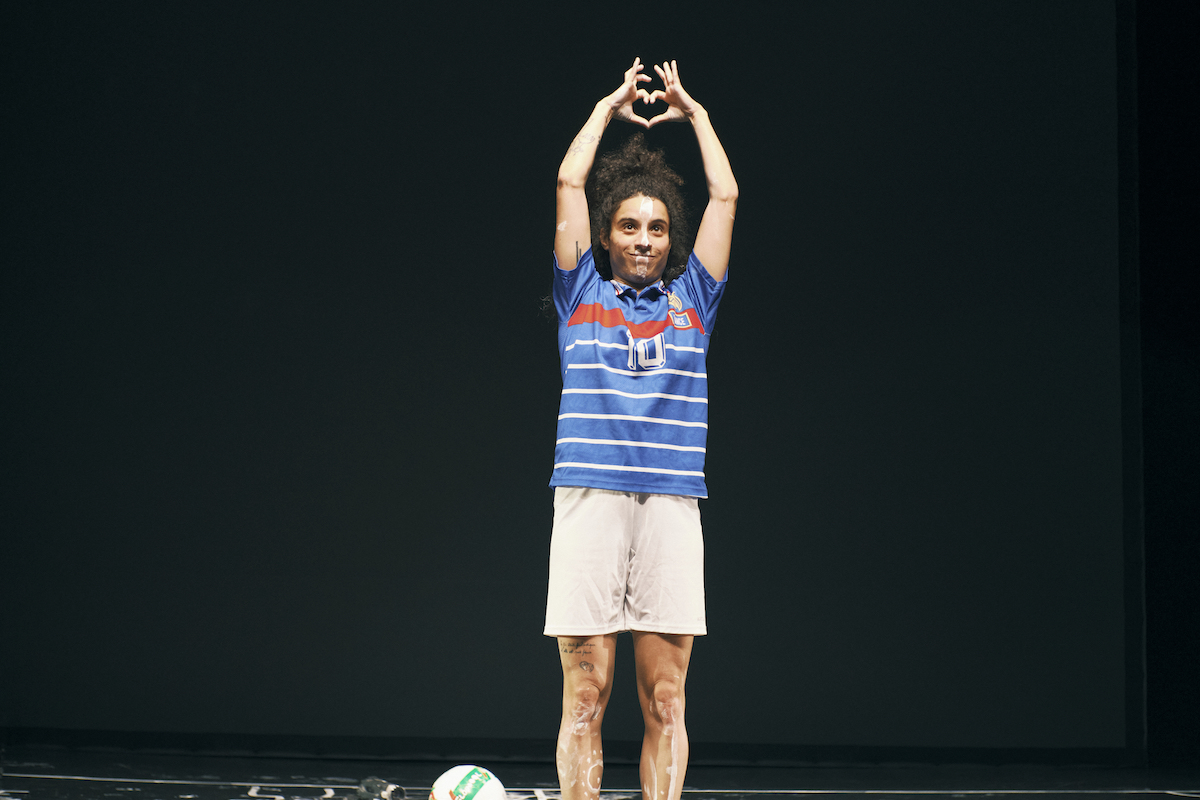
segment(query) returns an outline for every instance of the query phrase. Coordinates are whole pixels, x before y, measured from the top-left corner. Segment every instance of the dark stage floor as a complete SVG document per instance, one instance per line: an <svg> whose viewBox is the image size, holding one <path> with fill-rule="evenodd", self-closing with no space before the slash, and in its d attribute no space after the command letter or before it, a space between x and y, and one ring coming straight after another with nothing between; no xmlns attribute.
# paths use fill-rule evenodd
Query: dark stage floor
<svg viewBox="0 0 1200 800"><path fill-rule="evenodd" d="M10 747L3 754L0 797L27 800L98 800L103 797L136 800L228 800L257 797L284 800L354 797L356 788L367 776L376 776L403 787L409 800L425 800L434 779L453 764L442 762L162 755L123 751L77 751L54 748ZM1155 798L1200 797L1200 772L1102 768L1027 766L720 767L694 766L687 771L684 800L722 800L787 795L834 800L927 800L981 797L1041 800L1135 800ZM547 764L484 763L506 784L511 800L556 800L558 795L553 766ZM602 800L625 800L638 797L636 766L620 764L607 767Z"/></svg>

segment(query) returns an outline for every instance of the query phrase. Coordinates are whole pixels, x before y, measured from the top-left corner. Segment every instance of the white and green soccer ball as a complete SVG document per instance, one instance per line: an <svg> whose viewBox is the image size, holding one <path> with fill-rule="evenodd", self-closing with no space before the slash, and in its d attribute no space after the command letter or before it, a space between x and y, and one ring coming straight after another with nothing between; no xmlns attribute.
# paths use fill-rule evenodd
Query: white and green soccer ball
<svg viewBox="0 0 1200 800"><path fill-rule="evenodd" d="M500 781L490 770L472 765L458 765L443 773L435 782L429 796L429 800L507 800L506 790Z"/></svg>

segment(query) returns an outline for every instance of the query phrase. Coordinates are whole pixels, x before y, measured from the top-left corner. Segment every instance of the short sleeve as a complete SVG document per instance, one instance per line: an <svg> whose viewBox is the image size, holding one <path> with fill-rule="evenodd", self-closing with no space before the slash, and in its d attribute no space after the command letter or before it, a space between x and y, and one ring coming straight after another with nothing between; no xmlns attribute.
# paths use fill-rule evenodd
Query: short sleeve
<svg viewBox="0 0 1200 800"><path fill-rule="evenodd" d="M588 287L601 279L595 266L591 247L579 259L576 269L568 271L559 268L556 255L554 255L552 297L556 313L560 322L569 319L580 302Z"/></svg>
<svg viewBox="0 0 1200 800"><path fill-rule="evenodd" d="M726 278L719 281L713 278L693 252L689 257L685 271L672 283L680 283L695 304L705 330L711 331L714 325L718 306L727 282Z"/></svg>

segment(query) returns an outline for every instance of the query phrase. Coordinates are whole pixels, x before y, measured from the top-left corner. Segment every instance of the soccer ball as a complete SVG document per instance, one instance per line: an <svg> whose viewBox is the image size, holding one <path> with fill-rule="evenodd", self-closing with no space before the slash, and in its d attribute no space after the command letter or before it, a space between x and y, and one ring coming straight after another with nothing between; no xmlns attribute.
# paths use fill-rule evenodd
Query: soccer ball
<svg viewBox="0 0 1200 800"><path fill-rule="evenodd" d="M429 800L507 800L506 792L500 780L489 770L472 765L458 765L443 773L435 782L429 796Z"/></svg>

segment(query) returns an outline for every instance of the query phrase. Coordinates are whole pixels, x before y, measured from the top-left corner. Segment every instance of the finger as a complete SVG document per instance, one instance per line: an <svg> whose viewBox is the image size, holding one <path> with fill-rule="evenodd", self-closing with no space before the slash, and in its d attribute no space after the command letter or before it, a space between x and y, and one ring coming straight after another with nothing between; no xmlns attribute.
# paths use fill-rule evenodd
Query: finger
<svg viewBox="0 0 1200 800"><path fill-rule="evenodd" d="M648 128L652 127L652 123L641 116L636 114L630 113L626 120L627 121L641 126L648 129Z"/></svg>
<svg viewBox="0 0 1200 800"><path fill-rule="evenodd" d="M666 93L662 90L655 90L651 93L649 95L648 103L653 103L660 99L666 99Z"/></svg>
<svg viewBox="0 0 1200 800"><path fill-rule="evenodd" d="M637 91L637 99L647 104L651 104L655 101L652 97L645 89L639 88Z"/></svg>
<svg viewBox="0 0 1200 800"><path fill-rule="evenodd" d="M668 121L671 117L669 111L655 116L647 121L647 128L650 128L660 123Z"/></svg>
<svg viewBox="0 0 1200 800"><path fill-rule="evenodd" d="M662 80L666 83L667 81L667 76L664 71L658 64L653 65L655 70Z"/></svg>

